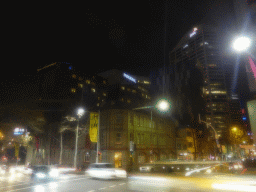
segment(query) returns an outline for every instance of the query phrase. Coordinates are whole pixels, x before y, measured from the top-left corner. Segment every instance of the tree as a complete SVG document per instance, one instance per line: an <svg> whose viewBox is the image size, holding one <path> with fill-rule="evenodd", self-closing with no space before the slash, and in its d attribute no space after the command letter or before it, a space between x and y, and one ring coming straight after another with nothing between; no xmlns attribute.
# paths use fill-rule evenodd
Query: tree
<svg viewBox="0 0 256 192"><path fill-rule="evenodd" d="M239 145L244 143L245 142L249 143L250 141L246 131L245 130L241 125L235 124L237 125L231 125L231 126L228 130L226 134L226 135L228 139L229 144L234 146L236 153L236 154L240 159L241 157L240 149Z"/></svg>

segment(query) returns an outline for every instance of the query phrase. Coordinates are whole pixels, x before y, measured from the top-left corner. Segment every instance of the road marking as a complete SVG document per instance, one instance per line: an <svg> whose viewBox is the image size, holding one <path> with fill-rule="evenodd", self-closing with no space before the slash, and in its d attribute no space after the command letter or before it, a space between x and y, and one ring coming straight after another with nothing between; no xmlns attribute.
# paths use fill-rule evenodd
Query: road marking
<svg viewBox="0 0 256 192"><path fill-rule="evenodd" d="M11 190L7 190L11 192L12 191L18 191L31 188L38 186L39 184L35 184L37 185L33 185L28 187ZM80 178L78 179L68 180L64 181L60 181L62 184L62 182L73 181L84 179L86 178ZM49 183L45 183L47 184L40 184L41 187L42 186L49 185ZM8 187L9 186L5 187L8 188Z"/></svg>
<svg viewBox="0 0 256 192"><path fill-rule="evenodd" d="M92 191L87 191L90 192L94 192L96 190L90 190Z"/></svg>
<svg viewBox="0 0 256 192"><path fill-rule="evenodd" d="M127 184L125 183L120 183L122 184L118 184L121 185Z"/></svg>
<svg viewBox="0 0 256 192"><path fill-rule="evenodd" d="M107 188L105 186L104 188L100 188L99 190L103 190Z"/></svg>
<svg viewBox="0 0 256 192"><path fill-rule="evenodd" d="M108 186L111 187L115 187L117 185L111 185L113 186Z"/></svg>

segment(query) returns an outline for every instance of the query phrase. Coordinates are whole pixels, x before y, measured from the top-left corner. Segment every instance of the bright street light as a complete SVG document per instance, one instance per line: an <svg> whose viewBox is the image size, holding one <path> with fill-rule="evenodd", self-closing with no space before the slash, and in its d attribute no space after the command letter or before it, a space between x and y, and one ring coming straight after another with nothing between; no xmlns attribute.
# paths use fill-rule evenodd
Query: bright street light
<svg viewBox="0 0 256 192"><path fill-rule="evenodd" d="M251 41L248 37L243 36L238 38L233 42L233 47L236 51L240 52L245 51L250 47Z"/></svg>
<svg viewBox="0 0 256 192"><path fill-rule="evenodd" d="M84 109L80 108L79 110L78 108L78 113L77 114L79 117L83 115L84 113Z"/></svg>
<svg viewBox="0 0 256 192"><path fill-rule="evenodd" d="M160 100L157 104L157 108L162 111L167 111L169 109L170 105L171 104L167 101L163 99L164 100Z"/></svg>
<svg viewBox="0 0 256 192"><path fill-rule="evenodd" d="M77 168L77 155L78 141L78 134L79 124L79 120L84 113L84 109L80 108L79 110L78 108L78 114L77 112L78 118L78 120L76 132L76 140L75 149L74 164L74 168Z"/></svg>
<svg viewBox="0 0 256 192"><path fill-rule="evenodd" d="M231 129L234 131L237 131L237 128L235 127Z"/></svg>

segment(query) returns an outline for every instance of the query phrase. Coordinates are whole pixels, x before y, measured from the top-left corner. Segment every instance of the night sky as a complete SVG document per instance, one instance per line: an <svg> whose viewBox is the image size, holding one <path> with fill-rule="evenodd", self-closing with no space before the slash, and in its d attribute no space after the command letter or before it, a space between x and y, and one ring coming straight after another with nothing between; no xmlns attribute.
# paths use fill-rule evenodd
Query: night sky
<svg viewBox="0 0 256 192"><path fill-rule="evenodd" d="M141 0L136 2L128 1L87 1L86 5L82 4L64 4L64 2L58 5L34 5L34 9L28 8L22 3L22 8L17 4L11 7L9 15L14 15L8 21L4 21L4 55L9 60L3 63L4 69L1 74L9 74L8 78L1 76L2 82L6 83L11 79L16 79L21 80L23 76L36 74L36 69L55 61L67 61L79 66L85 71L89 73L96 73L115 68L139 75L149 75L150 71L158 68L164 66L164 48L166 53L165 62L167 65L169 61L167 54L178 42L184 33L203 18L209 11L213 7L221 6L218 1L184 0ZM166 44L164 43L165 27L166 22Z"/></svg>
<svg viewBox="0 0 256 192"><path fill-rule="evenodd" d="M209 20L211 24L221 23L228 28L232 28L233 24L227 20L234 17L228 14L232 11L231 0L189 0L141 0L136 2L126 1L89 1L85 4L67 3L63 3L56 5L51 5L37 4L32 10L30 4L16 4L6 8L9 12L2 24L4 33L2 36L3 57L0 77L1 86L7 88L13 86L29 78L29 76L36 75L37 69L55 62L71 62L79 69L89 74L93 74L112 69L119 69L137 75L148 76L151 71L169 64L169 59L168 54L176 45L185 33L199 22L204 22L204 20Z"/></svg>

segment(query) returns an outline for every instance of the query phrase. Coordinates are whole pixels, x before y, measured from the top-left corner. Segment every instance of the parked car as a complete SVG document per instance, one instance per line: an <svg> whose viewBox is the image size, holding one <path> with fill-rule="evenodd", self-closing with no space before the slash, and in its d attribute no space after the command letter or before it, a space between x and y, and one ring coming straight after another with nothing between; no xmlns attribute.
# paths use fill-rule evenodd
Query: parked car
<svg viewBox="0 0 256 192"><path fill-rule="evenodd" d="M91 178L108 179L114 179L123 178L127 178L127 172L123 169L119 168L115 168L113 164L109 163L96 163L89 165L88 169L84 172L87 173Z"/></svg>
<svg viewBox="0 0 256 192"><path fill-rule="evenodd" d="M53 169L46 165L36 165L38 166L33 166L32 169L31 178L37 180L56 179L57 177L58 179L59 173L57 169Z"/></svg>

